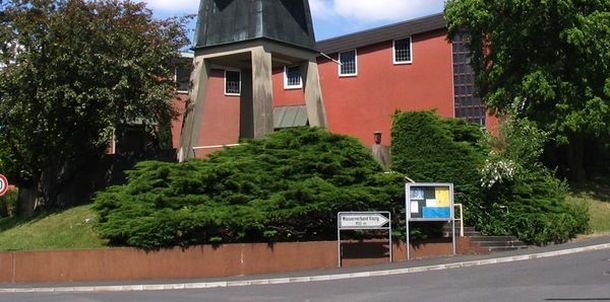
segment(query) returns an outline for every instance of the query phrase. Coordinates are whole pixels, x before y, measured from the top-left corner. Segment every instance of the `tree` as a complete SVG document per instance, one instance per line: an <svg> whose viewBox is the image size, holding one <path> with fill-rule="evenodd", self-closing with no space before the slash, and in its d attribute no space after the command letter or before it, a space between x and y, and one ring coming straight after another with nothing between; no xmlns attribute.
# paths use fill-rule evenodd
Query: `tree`
<svg viewBox="0 0 610 302"><path fill-rule="evenodd" d="M0 59L3 65L0 73L0 167L20 188L20 203L30 210L43 206L51 208L73 203L66 191L70 184L89 171L79 171L85 163L103 154L114 130L120 131L120 126L135 120L142 120L151 125L172 116L170 102L173 91L171 61L187 42L182 19L155 20L144 4L120 0L86 1L82 0L14 0L0 5ZM12 47L18 51L6 51Z"/></svg>
<svg viewBox="0 0 610 302"><path fill-rule="evenodd" d="M448 0L445 11L450 38L463 31L469 32L471 37L470 48L480 94L488 106L497 114L508 114L527 118L536 123L538 127L550 133L556 144L566 146L569 170L574 181L582 181L586 177L583 165L584 147L586 140L596 141L610 137L610 0L561 0L539 1L515 0L494 1L474 0Z"/></svg>

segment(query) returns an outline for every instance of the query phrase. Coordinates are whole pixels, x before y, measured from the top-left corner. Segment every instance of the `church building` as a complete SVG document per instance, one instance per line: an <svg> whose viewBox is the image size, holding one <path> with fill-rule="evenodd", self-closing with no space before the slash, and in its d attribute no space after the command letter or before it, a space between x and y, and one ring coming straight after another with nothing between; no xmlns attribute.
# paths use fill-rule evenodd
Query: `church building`
<svg viewBox="0 0 610 302"><path fill-rule="evenodd" d="M179 116L172 124L173 145L178 151L179 160L203 157L226 146L238 143L240 139L261 137L277 129L309 125L328 128L331 132L355 136L368 146L374 144L373 132L383 132L382 144L391 145L390 133L393 113L397 111L414 111L435 109L441 116L461 118L493 130L498 120L488 114L480 99L474 95L474 75L469 63L469 52L465 45L468 35L460 35L452 41L448 40L446 24L442 13L316 42L308 0L201 0L193 54L185 58L193 63L178 66L176 74L179 92L174 104Z"/></svg>

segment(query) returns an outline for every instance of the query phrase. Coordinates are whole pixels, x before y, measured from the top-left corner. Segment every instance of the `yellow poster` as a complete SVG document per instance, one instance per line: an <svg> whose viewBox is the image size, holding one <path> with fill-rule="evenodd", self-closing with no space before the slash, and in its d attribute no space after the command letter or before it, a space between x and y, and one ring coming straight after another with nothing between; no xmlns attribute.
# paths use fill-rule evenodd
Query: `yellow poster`
<svg viewBox="0 0 610 302"><path fill-rule="evenodd" d="M450 207L450 201L449 188L447 187L436 187L435 190L435 195L437 203L437 207Z"/></svg>

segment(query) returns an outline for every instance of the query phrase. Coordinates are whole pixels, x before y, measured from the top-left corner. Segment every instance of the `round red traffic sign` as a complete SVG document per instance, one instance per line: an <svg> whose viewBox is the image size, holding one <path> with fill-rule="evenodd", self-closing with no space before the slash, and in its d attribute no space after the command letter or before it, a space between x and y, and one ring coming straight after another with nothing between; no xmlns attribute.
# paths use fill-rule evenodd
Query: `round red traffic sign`
<svg viewBox="0 0 610 302"><path fill-rule="evenodd" d="M8 190L8 186L9 186L7 178L4 175L0 174L0 196L3 196Z"/></svg>

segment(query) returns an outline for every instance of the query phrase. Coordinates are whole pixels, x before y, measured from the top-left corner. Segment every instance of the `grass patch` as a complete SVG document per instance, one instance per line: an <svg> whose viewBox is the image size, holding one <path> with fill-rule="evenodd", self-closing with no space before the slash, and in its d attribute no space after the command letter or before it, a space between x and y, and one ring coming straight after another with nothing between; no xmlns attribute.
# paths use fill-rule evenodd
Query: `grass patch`
<svg viewBox="0 0 610 302"><path fill-rule="evenodd" d="M106 246L107 241L99 238L93 229L97 221L97 217L90 204L66 210L62 212L42 214L33 218L0 218L0 251L19 251L42 250L100 248ZM590 224L592 233L610 233L610 179L603 178L579 187L574 186L567 199L569 203L588 206L590 210Z"/></svg>
<svg viewBox="0 0 610 302"><path fill-rule="evenodd" d="M573 186L573 190L568 197L568 202L581 205L583 204L588 206L590 210L590 221L591 231L594 233L610 233L610 177L599 177L593 181L581 186Z"/></svg>
<svg viewBox="0 0 610 302"><path fill-rule="evenodd" d="M105 247L106 241L99 238L93 229L96 222L96 215L92 209L92 205L85 205L76 207L61 212L45 214L32 218L25 219L20 217L0 219L0 251L16 251L39 250L94 248Z"/></svg>

